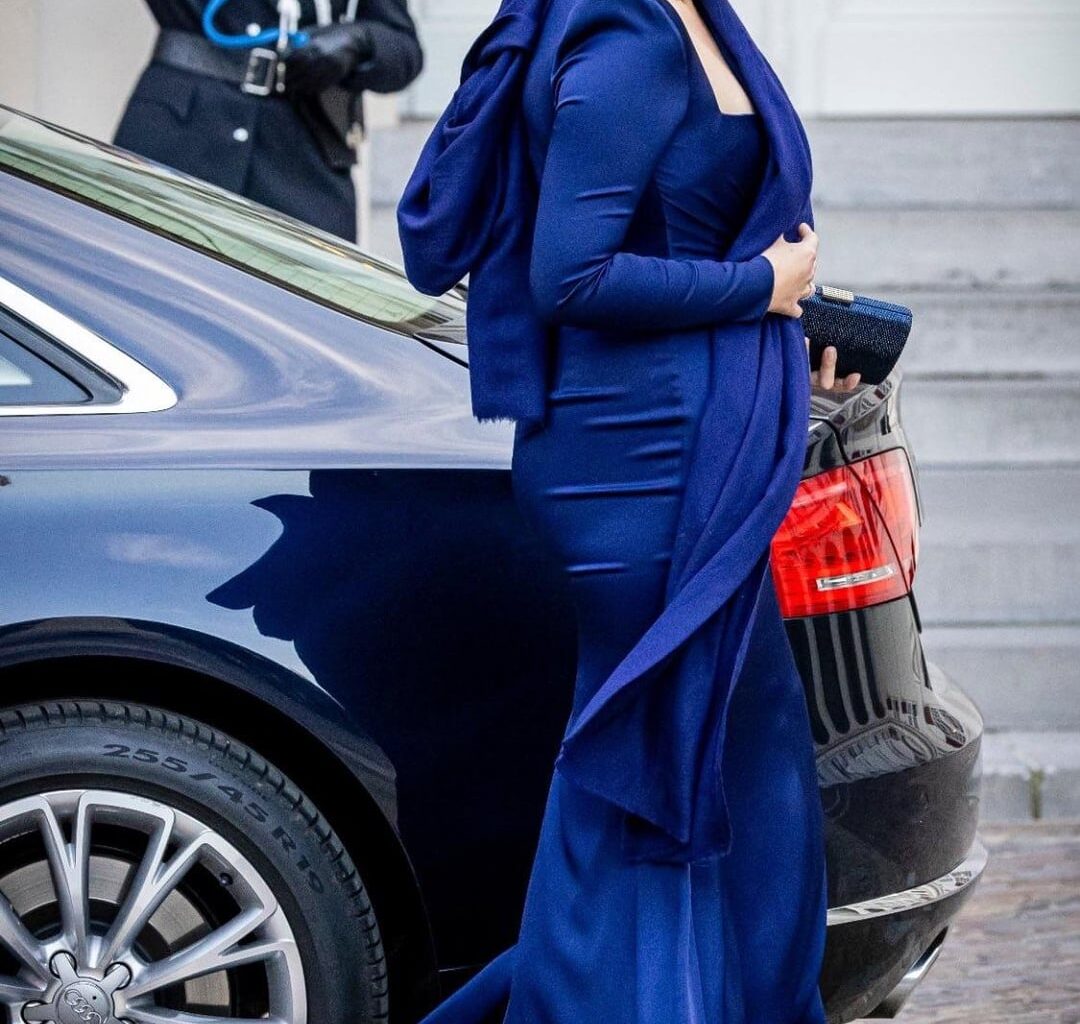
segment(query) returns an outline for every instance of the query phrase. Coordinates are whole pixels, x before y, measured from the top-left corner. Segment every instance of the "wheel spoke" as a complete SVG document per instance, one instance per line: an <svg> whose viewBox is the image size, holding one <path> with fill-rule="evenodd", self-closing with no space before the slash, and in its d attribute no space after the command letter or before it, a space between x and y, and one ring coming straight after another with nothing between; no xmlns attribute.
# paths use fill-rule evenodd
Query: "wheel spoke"
<svg viewBox="0 0 1080 1024"><path fill-rule="evenodd" d="M277 906L250 908L191 945L145 967L124 991L125 1002L164 987L229 968L265 960L289 949L292 943L282 939L258 939L242 946L237 945L277 912Z"/></svg>
<svg viewBox="0 0 1080 1024"><path fill-rule="evenodd" d="M280 1017L260 1017L256 1019L214 1016L158 1007L150 1008L129 1008L124 1011L124 1019L135 1024L289 1024Z"/></svg>
<svg viewBox="0 0 1080 1024"><path fill-rule="evenodd" d="M0 1004L5 1004L10 1007L14 1004L19 1004L42 997L42 989L19 979L8 976L0 976Z"/></svg>
<svg viewBox="0 0 1080 1024"><path fill-rule="evenodd" d="M39 842L33 877L12 876L14 888L0 891L0 951L9 950L13 962L0 977L0 1020L52 1021L61 1008L54 1003L78 979L91 978L113 1002L113 1019L131 1024L307 1024L303 966L292 928L270 885L239 849L188 812L139 795L105 790L68 788L24 797L0 806L0 848L12 836L28 835ZM254 1019L233 1017L226 1005L181 1002L176 1009L154 1005L166 990L209 975L228 976L228 985L247 986L246 965L266 974L264 990L253 980L255 1001L243 999ZM48 912L49 941L39 941L24 918L30 905ZM113 905L111 924L97 932L90 922L91 897ZM141 939L157 926L167 945L159 959L148 961ZM218 882L228 894L208 893L208 904L225 913L210 913L198 897ZM33 891L41 879L45 893Z"/></svg>
<svg viewBox="0 0 1080 1024"><path fill-rule="evenodd" d="M91 803L84 793L77 804L72 823L72 843L68 843L54 808L45 798L41 801L39 822L46 849L49 867L58 901L65 940L78 961L85 963L89 914L88 884L91 817Z"/></svg>
<svg viewBox="0 0 1080 1024"><path fill-rule="evenodd" d="M135 1024L289 1024L280 1017L241 1018L199 1014L181 1010L176 1010L159 1007L153 1007L142 1009L130 1008L124 1011L124 1019Z"/></svg>
<svg viewBox="0 0 1080 1024"><path fill-rule="evenodd" d="M103 941L94 960L96 966L108 963L126 954L139 934L167 896L179 883L213 837L208 830L194 837L178 850L168 862L164 862L165 854L173 835L175 816L171 810L167 810L151 837L145 853L118 914Z"/></svg>
<svg viewBox="0 0 1080 1024"><path fill-rule="evenodd" d="M45 949L31 934L6 898L0 893L0 943L5 947L23 964L30 969L43 981L52 981Z"/></svg>
<svg viewBox="0 0 1080 1024"><path fill-rule="evenodd" d="M55 1017L55 1013L51 1004L45 1003L39 1003L34 1005L25 1006L22 1011L22 1020L28 1022L45 1022L54 1021Z"/></svg>

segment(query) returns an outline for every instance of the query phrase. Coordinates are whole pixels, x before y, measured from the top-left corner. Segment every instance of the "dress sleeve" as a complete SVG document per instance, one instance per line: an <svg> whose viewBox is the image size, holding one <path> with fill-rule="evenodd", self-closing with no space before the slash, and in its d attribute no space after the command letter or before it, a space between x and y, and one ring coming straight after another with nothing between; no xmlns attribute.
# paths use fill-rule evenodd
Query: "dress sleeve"
<svg viewBox="0 0 1080 1024"><path fill-rule="evenodd" d="M773 288L773 265L762 255L746 261L656 257L622 251L628 228L657 162L688 108L689 68L683 38L659 5L667 0L582 0L571 16L558 50L552 79L554 119L540 182L530 268L531 293L540 316L557 323L626 329L687 328L727 320L759 320L767 311Z"/></svg>

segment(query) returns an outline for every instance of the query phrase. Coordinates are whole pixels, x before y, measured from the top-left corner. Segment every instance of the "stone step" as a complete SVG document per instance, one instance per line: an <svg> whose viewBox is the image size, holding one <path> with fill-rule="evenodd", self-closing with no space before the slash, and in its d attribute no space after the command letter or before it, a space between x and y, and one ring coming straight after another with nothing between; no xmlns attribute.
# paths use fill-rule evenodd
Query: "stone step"
<svg viewBox="0 0 1080 1024"><path fill-rule="evenodd" d="M814 221L820 238L817 281L884 298L900 290L921 289L947 292L957 289L999 288L1080 289L1080 261L1077 257L1080 210L885 209L834 209L824 209Z"/></svg>
<svg viewBox="0 0 1080 1024"><path fill-rule="evenodd" d="M943 626L1017 624L1064 624L1080 626L1080 519L1074 512L1080 505L1080 467L1032 467L992 469L955 468L950 470L921 466L918 479L925 514L914 590L925 627Z"/></svg>
<svg viewBox="0 0 1080 1024"><path fill-rule="evenodd" d="M819 279L836 284L867 287L1042 285L1080 284L1079 260L1064 257L1080 215L1080 118L1024 122L937 122L929 120L815 124L824 156L815 158L816 222L822 238ZM377 215L391 213L433 122L405 120L400 126L372 131L373 195ZM1008 127L1024 123L1023 138L1012 151L1007 147ZM919 159L906 163L898 157L910 143L919 149ZM883 153L879 151L880 135L902 130ZM975 155L956 161L957 146ZM959 142L950 149L943 140L955 134ZM941 172L924 166L923 153ZM994 152L993 158L976 159L983 152Z"/></svg>
<svg viewBox="0 0 1080 1024"><path fill-rule="evenodd" d="M984 733L982 741L982 768L980 818L984 821L1018 821L1036 819L1080 819L1080 731L1069 730L1049 731L1009 731Z"/></svg>
<svg viewBox="0 0 1080 1024"><path fill-rule="evenodd" d="M922 640L928 658L943 668L978 705L988 730L1080 730L1080 625L1033 625L999 624L980 626L923 625Z"/></svg>
<svg viewBox="0 0 1080 1024"><path fill-rule="evenodd" d="M859 207L1051 209L1080 208L1080 118L807 118L805 123L814 155L814 209ZM405 119L400 125L372 130L373 198L377 205L394 204L434 123L431 119Z"/></svg>
<svg viewBox="0 0 1080 1024"><path fill-rule="evenodd" d="M913 328L900 364L907 378L937 377L973 378L998 376L1042 378L1064 373L1080 376L1080 291L964 290L950 293L931 291L900 291L891 297L913 310Z"/></svg>
<svg viewBox="0 0 1080 1024"><path fill-rule="evenodd" d="M805 122L814 158L814 208L838 207L1029 208L1080 208L1080 117L988 118L810 118Z"/></svg>
<svg viewBox="0 0 1080 1024"><path fill-rule="evenodd" d="M998 288L1064 291L1059 301L1069 303L1080 289L1080 260L1075 259L1076 232L1080 231L1080 211L985 212L877 211L826 210L816 221L821 239L817 278L820 283L842 286L869 295L904 302L903 296L917 289L923 302L965 300L973 309L985 295L980 289ZM373 209L373 253L401 260L393 205Z"/></svg>
<svg viewBox="0 0 1080 1024"><path fill-rule="evenodd" d="M1080 260L1073 258L1071 232L1080 231L1080 214L1038 211L1039 223L1008 221L1014 214L996 213L968 218L967 214L937 214L936 219L966 219L966 224L936 224L924 210L913 219L887 212L829 211L816 221L823 235L817 280L908 305L933 330L947 329L958 318L968 331L995 331L1004 345L1012 330L1033 331L1041 322L1025 327L1022 318L1026 309L1045 307L1043 315L1054 339L1060 329L1077 331L1071 312L1080 300ZM383 206L373 209L371 252L401 262L394 206ZM989 218L1000 218L1003 236L992 242L988 237L968 237L971 231L981 232ZM985 326L995 310L1002 310L1000 325ZM886 246L877 239L897 237Z"/></svg>
<svg viewBox="0 0 1080 1024"><path fill-rule="evenodd" d="M824 282L859 288L931 288L1011 286L1032 287L1080 286L1080 262L1068 255L1075 250L1075 231L1080 222L1080 157L1080 119L1032 122L1026 130L1023 154L1002 164L1001 152L992 160L955 160L955 150L942 150L938 157L945 179L956 188L952 195L930 174L903 172L927 191L902 200L904 189L890 184L880 196L857 196L850 202L835 197L851 190L837 184L823 171L821 211L816 221L822 240L818 277ZM398 251L392 211L433 122L405 120L400 126L372 131L374 218L379 252ZM866 123L847 124L830 122L821 137L856 164L851 180L874 182L885 179L899 161L883 158L865 142ZM926 144L935 153L943 132L974 133L991 152L1003 133L1000 125L984 124L977 130L952 121L949 127L921 120L902 127L916 139L923 128L939 142ZM1005 175L999 198L986 197L962 175ZM1051 192L1028 204L1036 182L1045 179ZM873 168L861 169L860 161L872 161ZM927 195L940 197L933 203L925 202ZM1009 209L1026 204L1033 209ZM1013 166L1031 164L1026 171ZM886 193L896 192L895 203ZM870 204L870 209L850 207Z"/></svg>
<svg viewBox="0 0 1080 1024"><path fill-rule="evenodd" d="M900 414L920 466L949 465L1043 465L1055 463L1080 464L1080 377L1059 374L1050 380L1001 379L979 380L903 378L900 395Z"/></svg>

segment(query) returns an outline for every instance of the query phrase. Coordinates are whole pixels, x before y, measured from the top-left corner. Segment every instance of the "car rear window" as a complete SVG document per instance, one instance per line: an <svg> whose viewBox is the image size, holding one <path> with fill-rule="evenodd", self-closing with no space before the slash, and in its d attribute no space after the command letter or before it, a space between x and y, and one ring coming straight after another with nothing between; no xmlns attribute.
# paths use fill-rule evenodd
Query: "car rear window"
<svg viewBox="0 0 1080 1024"><path fill-rule="evenodd" d="M82 403L89 399L89 394L56 368L35 354L25 349L8 336L0 333L0 406L48 405Z"/></svg>
<svg viewBox="0 0 1080 1024"><path fill-rule="evenodd" d="M340 311L405 334L430 330L463 317L464 295L453 292L438 298L414 290L399 267L368 255L350 243L208 183L0 106L0 168L85 202Z"/></svg>

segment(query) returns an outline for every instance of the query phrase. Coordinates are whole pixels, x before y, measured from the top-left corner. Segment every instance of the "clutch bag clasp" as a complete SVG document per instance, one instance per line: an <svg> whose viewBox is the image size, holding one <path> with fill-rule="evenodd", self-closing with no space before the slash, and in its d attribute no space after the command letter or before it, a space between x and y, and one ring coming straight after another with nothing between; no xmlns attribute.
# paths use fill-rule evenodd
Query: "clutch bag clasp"
<svg viewBox="0 0 1080 1024"><path fill-rule="evenodd" d="M849 305L853 303L855 299L854 293L848 290L836 287L825 285L818 285L817 290L820 295L824 299Z"/></svg>

